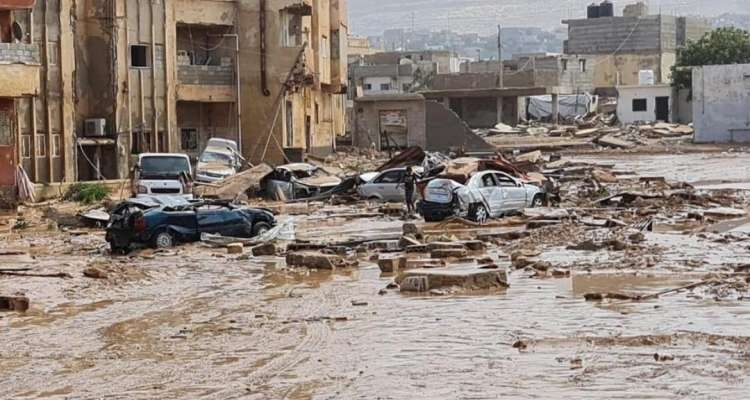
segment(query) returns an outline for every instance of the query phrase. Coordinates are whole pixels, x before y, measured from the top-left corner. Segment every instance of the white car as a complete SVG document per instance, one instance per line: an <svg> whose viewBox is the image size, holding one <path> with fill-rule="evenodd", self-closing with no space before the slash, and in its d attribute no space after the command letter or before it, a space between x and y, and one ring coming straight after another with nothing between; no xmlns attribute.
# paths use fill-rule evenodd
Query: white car
<svg viewBox="0 0 750 400"><path fill-rule="evenodd" d="M427 184L424 194L424 199L421 203L421 211L426 221L439 221L452 216L467 217L479 223L484 223L490 218L499 217L521 211L529 207L541 207L545 201L545 193L537 186L526 183L505 173L498 171L482 171L473 174L465 185L449 179L435 179Z"/></svg>
<svg viewBox="0 0 750 400"><path fill-rule="evenodd" d="M341 179L332 175L320 167L311 164L303 163L296 163L278 166L271 174L264 179L263 186L267 195L271 198L279 200L294 200L314 197L327 192L335 188L341 184Z"/></svg>
<svg viewBox="0 0 750 400"><path fill-rule="evenodd" d="M386 202L405 202L405 196L404 179L406 172L406 168L397 168L384 171L372 177L367 174L363 174L362 178L365 182L359 186L358 191L359 196L365 199ZM422 173L422 168L414 168L414 173L418 175ZM415 193L416 198L419 193Z"/></svg>
<svg viewBox="0 0 750 400"><path fill-rule="evenodd" d="M192 170L189 157L185 154L155 153L144 153L139 155L134 171L132 183L133 197L170 196L182 196L189 199L193 198L192 189Z"/></svg>
<svg viewBox="0 0 750 400"><path fill-rule="evenodd" d="M196 181L200 182L211 183L219 181L236 174L241 166L241 161L236 153L229 147L207 147L201 155L196 166Z"/></svg>

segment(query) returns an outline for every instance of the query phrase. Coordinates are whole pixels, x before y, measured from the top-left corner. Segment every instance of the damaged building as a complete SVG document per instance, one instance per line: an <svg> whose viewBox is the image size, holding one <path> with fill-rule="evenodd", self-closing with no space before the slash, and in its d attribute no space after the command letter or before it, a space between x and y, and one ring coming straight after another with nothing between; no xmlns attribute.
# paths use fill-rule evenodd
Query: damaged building
<svg viewBox="0 0 750 400"><path fill-rule="evenodd" d="M347 84L346 39L348 35L346 0L83 0L5 0L0 2L0 70L0 152L8 161L0 172L3 184L11 184L16 163L22 165L34 183L48 183L128 178L134 155L145 152L182 152L196 156L211 136L237 140L244 157L254 161L280 162L307 152L324 154L333 150L336 136L344 134L345 98Z"/></svg>
<svg viewBox="0 0 750 400"><path fill-rule="evenodd" d="M614 92L613 87L620 86L639 85L639 71L653 71L656 84L670 83L670 69L675 64L677 49L691 40L699 39L712 28L704 19L689 17L680 17L662 14L650 15L646 3L640 2L625 6L621 16L616 16L614 4L608 0L598 4L594 3L588 7L587 18L562 20L568 27L568 38L564 43L564 53L572 55L588 56L590 66L594 71L593 86Z"/></svg>

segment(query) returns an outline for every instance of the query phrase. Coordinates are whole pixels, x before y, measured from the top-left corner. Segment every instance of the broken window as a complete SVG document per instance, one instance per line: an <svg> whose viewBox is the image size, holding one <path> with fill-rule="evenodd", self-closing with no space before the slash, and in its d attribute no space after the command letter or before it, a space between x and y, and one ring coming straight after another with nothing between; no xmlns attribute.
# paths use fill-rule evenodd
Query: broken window
<svg viewBox="0 0 750 400"><path fill-rule="evenodd" d="M297 47L302 45L303 41L302 15L292 12L289 10L282 10L280 15L282 28L281 33L282 47Z"/></svg>
<svg viewBox="0 0 750 400"><path fill-rule="evenodd" d="M21 157L25 159L30 159L31 157L31 135L22 135L21 138Z"/></svg>
<svg viewBox="0 0 750 400"><path fill-rule="evenodd" d="M181 131L181 149L187 151L196 151L198 148L198 134L197 129L191 128L182 128Z"/></svg>
<svg viewBox="0 0 750 400"><path fill-rule="evenodd" d="M43 134L37 134L36 137L36 150L35 154L36 158L43 158L47 156L46 143L46 136Z"/></svg>
<svg viewBox="0 0 750 400"><path fill-rule="evenodd" d="M61 135L59 134L52 135L51 150L50 148L51 153L51 157L56 158L62 157L61 156Z"/></svg>
<svg viewBox="0 0 750 400"><path fill-rule="evenodd" d="M632 111L635 112L643 112L647 111L647 99L633 99L632 104Z"/></svg>
<svg viewBox="0 0 750 400"><path fill-rule="evenodd" d="M141 68L144 67L148 67L148 46L144 45L130 45L131 55L131 67Z"/></svg>

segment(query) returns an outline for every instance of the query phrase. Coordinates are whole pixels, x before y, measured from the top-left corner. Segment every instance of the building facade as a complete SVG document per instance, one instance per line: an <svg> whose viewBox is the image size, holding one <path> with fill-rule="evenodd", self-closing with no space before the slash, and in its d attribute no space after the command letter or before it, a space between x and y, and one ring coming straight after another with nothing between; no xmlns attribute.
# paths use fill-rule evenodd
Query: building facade
<svg viewBox="0 0 750 400"><path fill-rule="evenodd" d="M183 152L196 156L210 137L222 137L239 141L242 154L249 160L282 163L288 154L331 152L335 144L335 136L344 134L345 98L347 83L347 13L345 0L50 0L44 1L0 0L0 155L11 151L10 165L21 164L36 183L128 178L134 155L143 152Z"/></svg>
<svg viewBox="0 0 750 400"><path fill-rule="evenodd" d="M622 85L639 85L639 72L645 70L654 71L657 83L670 83L670 68L675 64L677 49L686 44L688 40L697 40L710 30L708 22L698 18L682 17L667 15L648 15L648 6L638 3L627 7L624 16L605 15L601 17L595 12L585 19L563 20L564 24L568 25L568 38L563 45L565 54L590 56L590 65L594 70L594 86L598 88L611 88Z"/></svg>

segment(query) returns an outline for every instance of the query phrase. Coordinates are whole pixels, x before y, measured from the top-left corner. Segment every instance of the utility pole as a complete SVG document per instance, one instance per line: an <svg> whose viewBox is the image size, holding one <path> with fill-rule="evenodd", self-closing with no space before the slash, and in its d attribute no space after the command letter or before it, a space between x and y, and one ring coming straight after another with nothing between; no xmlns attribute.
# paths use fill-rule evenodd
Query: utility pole
<svg viewBox="0 0 750 400"><path fill-rule="evenodd" d="M498 24L498 31L497 40L498 54L499 76L499 83L501 88L505 87L504 86L504 72L502 56L502 29L500 24Z"/></svg>

